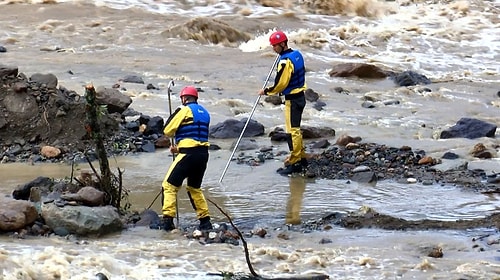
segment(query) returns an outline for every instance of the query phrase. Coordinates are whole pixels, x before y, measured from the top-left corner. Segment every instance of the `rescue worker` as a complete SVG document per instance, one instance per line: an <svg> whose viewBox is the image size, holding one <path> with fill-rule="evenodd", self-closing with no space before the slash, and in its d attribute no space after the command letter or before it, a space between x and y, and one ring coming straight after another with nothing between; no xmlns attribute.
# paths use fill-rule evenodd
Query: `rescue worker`
<svg viewBox="0 0 500 280"><path fill-rule="evenodd" d="M177 194L183 182L187 177L187 192L191 203L196 213L197 218L200 223L198 227L199 230L208 230L212 229L209 212L208 205L201 188L202 180L206 169L209 156L208 148L209 144L208 139L210 119L210 114L205 108L197 103L198 96L198 92L196 88L192 86L186 86L181 90L180 95L182 106L175 111L167 120L163 133L169 137L175 137L175 142L170 147L170 151L176 155L174 160L167 173L162 184L163 190L163 204L162 208L163 220L163 230L170 231L175 228L173 220L176 214Z"/></svg>
<svg viewBox="0 0 500 280"><path fill-rule="evenodd" d="M285 107L284 111L285 121L285 131L287 135L287 141L290 152L290 155L285 162L285 168L278 169L277 172L282 175L288 175L294 173L299 173L303 171L303 168L307 167L307 160L300 126L303 112L306 102L304 92L306 89L305 72L305 66L303 57L298 50L294 50L288 47L288 39L284 32L280 31L276 31L270 35L269 40L275 52L279 54L279 61L277 67L277 73L274 81L274 85L259 90L258 95L273 95L277 94L284 95L285 101Z"/></svg>

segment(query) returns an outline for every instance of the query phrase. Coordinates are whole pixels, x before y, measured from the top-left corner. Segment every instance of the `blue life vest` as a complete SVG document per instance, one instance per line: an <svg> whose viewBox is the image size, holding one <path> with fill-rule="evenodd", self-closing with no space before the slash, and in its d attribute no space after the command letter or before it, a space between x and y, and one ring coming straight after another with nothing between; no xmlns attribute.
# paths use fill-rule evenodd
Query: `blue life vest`
<svg viewBox="0 0 500 280"><path fill-rule="evenodd" d="M304 87L305 83L305 66L303 58L299 51L295 50L285 53L280 56L280 59L289 59L294 66L294 70L290 79L288 86L283 90L282 94L286 95L290 93L293 89Z"/></svg>
<svg viewBox="0 0 500 280"><path fill-rule="evenodd" d="M190 103L186 105L191 111L193 115L193 122L189 124L185 124L180 126L177 130L175 134L175 139L177 143L183 139L188 138L203 142L207 142L208 140L209 129L210 119L210 115L206 109L202 106L196 103Z"/></svg>

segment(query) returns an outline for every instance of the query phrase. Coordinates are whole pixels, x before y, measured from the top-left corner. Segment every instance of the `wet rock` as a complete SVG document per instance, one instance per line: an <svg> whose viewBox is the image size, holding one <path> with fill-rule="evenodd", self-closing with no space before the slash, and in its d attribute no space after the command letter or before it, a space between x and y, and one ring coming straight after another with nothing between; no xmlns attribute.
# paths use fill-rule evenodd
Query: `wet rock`
<svg viewBox="0 0 500 280"><path fill-rule="evenodd" d="M23 185L16 187L16 188L12 193L13 198L19 200L28 200L31 192L31 188L36 187L40 189L42 193L48 193L49 189L54 185L54 181L50 178L46 177L39 176L41 177L38 177L32 181Z"/></svg>
<svg viewBox="0 0 500 280"><path fill-rule="evenodd" d="M47 74L35 73L37 74L33 74L30 78L30 81L35 83L37 86L41 86L46 87L50 89L54 89L57 87L58 81L57 77L53 74Z"/></svg>
<svg viewBox="0 0 500 280"><path fill-rule="evenodd" d="M476 143L473 148L470 152L471 155L477 158L486 159L488 159L496 157L496 151L487 147L482 143Z"/></svg>
<svg viewBox="0 0 500 280"><path fill-rule="evenodd" d="M400 103L400 101L398 100L394 100L390 99L392 100L387 100L383 101L383 104L387 106L394 105L399 105Z"/></svg>
<svg viewBox="0 0 500 280"><path fill-rule="evenodd" d="M280 142L284 142L288 141L289 137L289 135L279 128L274 129L276 130L270 132L269 134L271 142L272 141Z"/></svg>
<svg viewBox="0 0 500 280"><path fill-rule="evenodd" d="M335 136L335 131L333 128L324 126L325 127L315 127L303 125L302 127L301 125L301 131L304 139L311 139L320 138L331 137Z"/></svg>
<svg viewBox="0 0 500 280"><path fill-rule="evenodd" d="M147 140L143 142L142 143L140 149L139 149L141 152L152 153L156 151L155 144L151 141Z"/></svg>
<svg viewBox="0 0 500 280"><path fill-rule="evenodd" d="M435 258L441 258L443 257L443 253L442 248L438 246L439 247L435 247L431 249L427 255L427 256Z"/></svg>
<svg viewBox="0 0 500 280"><path fill-rule="evenodd" d="M441 246L437 245L433 246L434 245L420 245L418 249L421 253L421 254L425 255L429 257L438 258L442 258L443 256L443 250Z"/></svg>
<svg viewBox="0 0 500 280"><path fill-rule="evenodd" d="M366 171L364 172L357 172L352 175L351 179L354 181L359 183L372 184L376 183L378 179L376 174L374 173L376 172Z"/></svg>
<svg viewBox="0 0 500 280"><path fill-rule="evenodd" d="M452 152L445 152L442 157L443 159L447 159L452 160L460 158L458 157L460 156Z"/></svg>
<svg viewBox="0 0 500 280"><path fill-rule="evenodd" d="M335 130L331 128L327 127L318 127L302 126L301 129L303 139L313 139L330 137L335 136ZM270 138L271 136L271 141L284 142L288 141L289 135L285 132L283 128L277 126L274 130L269 133Z"/></svg>
<svg viewBox="0 0 500 280"><path fill-rule="evenodd" d="M322 108L326 106L326 103L321 101L318 101L313 104L313 108L314 108L319 111L321 111L324 109Z"/></svg>
<svg viewBox="0 0 500 280"><path fill-rule="evenodd" d="M253 139L243 138L242 140L241 138L239 145L238 143L237 151L242 151L259 149L257 148L259 147L255 139ZM231 145L230 149L233 150L236 144L236 139Z"/></svg>
<svg viewBox="0 0 500 280"><path fill-rule="evenodd" d="M171 143L171 142L170 138L164 135L161 135L154 143L155 147L158 148L166 148L170 147Z"/></svg>
<svg viewBox="0 0 500 280"><path fill-rule="evenodd" d="M266 236L267 232L264 228L257 228L252 231L252 234L256 235L262 238L264 238Z"/></svg>
<svg viewBox="0 0 500 280"><path fill-rule="evenodd" d="M489 183L496 184L500 184L500 173L496 174L492 174L487 176L487 182Z"/></svg>
<svg viewBox="0 0 500 280"><path fill-rule="evenodd" d="M165 125L164 119L162 117L158 116L153 116L153 117L145 115L141 115L137 120L138 121L140 125L145 125L144 129L142 133L147 136L150 135L163 135L163 129Z"/></svg>
<svg viewBox="0 0 500 280"><path fill-rule="evenodd" d="M209 131L209 135L214 138L226 139L231 138L235 138L239 137L248 118L244 118L240 121L233 119L229 119L217 124L210 127ZM245 137L251 137L260 136L264 135L264 126L258 122L254 120L250 119L243 135Z"/></svg>
<svg viewBox="0 0 500 280"><path fill-rule="evenodd" d="M290 238L289 234L282 232L278 234L277 237L278 238L284 240L289 240Z"/></svg>
<svg viewBox="0 0 500 280"><path fill-rule="evenodd" d="M355 143L361 141L361 138L359 137L354 137L344 134L340 136L339 136L337 140L336 141L336 145L343 146L345 146L350 143Z"/></svg>
<svg viewBox="0 0 500 280"><path fill-rule="evenodd" d="M98 190L93 187L83 187L76 193L65 194L61 195L61 199L63 199L67 201L74 201L78 203L79 204L89 206L98 206L103 205L104 199L104 192Z"/></svg>
<svg viewBox="0 0 500 280"><path fill-rule="evenodd" d="M324 140L321 140L312 144L311 147L311 148L316 149L323 149L329 147L331 145L329 141L326 139L322 139Z"/></svg>
<svg viewBox="0 0 500 280"><path fill-rule="evenodd" d="M62 237L70 235L70 233L65 227L57 226L52 229L52 230L55 235L60 236L64 236Z"/></svg>
<svg viewBox="0 0 500 280"><path fill-rule="evenodd" d="M150 83L146 86L147 91L148 90L159 90L159 88Z"/></svg>
<svg viewBox="0 0 500 280"><path fill-rule="evenodd" d="M456 124L447 130L442 131L440 137L441 139L456 138L464 138L473 139L483 137L495 137L496 130L497 126L494 124L488 123L484 121L476 119L468 118L461 118Z"/></svg>
<svg viewBox="0 0 500 280"><path fill-rule="evenodd" d="M319 94L313 90L309 88L307 90L306 88L305 94L304 92L306 100L310 102L316 102L319 98Z"/></svg>
<svg viewBox="0 0 500 280"><path fill-rule="evenodd" d="M108 278L105 274L101 273L98 273L95 275L97 280L108 280Z"/></svg>
<svg viewBox="0 0 500 280"><path fill-rule="evenodd" d="M150 209L146 209L135 219L137 219L134 223L135 226L142 226L149 227L152 225L158 225L160 224L161 219L160 218L158 214L154 211ZM155 226L151 227L153 228L157 228Z"/></svg>
<svg viewBox="0 0 500 280"><path fill-rule="evenodd" d="M283 103L282 98L278 95L273 95L269 96L266 96L264 100L265 102L270 103L274 105L281 105Z"/></svg>
<svg viewBox="0 0 500 280"><path fill-rule="evenodd" d="M18 74L18 67L13 67L0 64L0 80L4 79L8 77L16 77Z"/></svg>
<svg viewBox="0 0 500 280"><path fill-rule="evenodd" d="M411 86L420 84L427 85L425 84L430 84L431 82L425 75L419 74L413 71L405 71L403 72L391 75L391 79L399 86Z"/></svg>
<svg viewBox="0 0 500 280"><path fill-rule="evenodd" d="M121 79L122 82L131 83L145 84L144 83L144 81L142 77L135 75L128 75Z"/></svg>
<svg viewBox="0 0 500 280"><path fill-rule="evenodd" d="M333 88L334 92L348 95L350 93L349 90L345 89L341 87L337 87Z"/></svg>
<svg viewBox="0 0 500 280"><path fill-rule="evenodd" d="M387 72L374 65L367 64L361 63L342 63L333 66L329 73L330 77L348 77L355 76L361 78L383 78L387 77Z"/></svg>
<svg viewBox="0 0 500 280"><path fill-rule="evenodd" d="M352 150L357 149L361 146L357 143L349 143L344 147L348 150ZM358 160L362 160L363 157L364 159L364 155L361 154L357 157L359 157Z"/></svg>
<svg viewBox="0 0 500 280"><path fill-rule="evenodd" d="M251 39L250 35L244 32L239 31L223 21L217 19L202 17L197 17L185 23L173 26L162 32L161 31L161 36L173 38L178 37L187 40L195 40L205 44L211 43L214 44L221 44L227 46L237 46L238 43L245 42Z"/></svg>
<svg viewBox="0 0 500 280"><path fill-rule="evenodd" d="M70 234L74 234L82 236L97 235L97 236L120 231L123 229L123 223L118 213L114 207L108 206L97 207L79 206L69 206L59 207L54 204L44 204L42 215L46 223L46 225L55 230L57 228L63 228Z"/></svg>
<svg viewBox="0 0 500 280"><path fill-rule="evenodd" d="M100 105L106 105L107 111L110 113L123 113L128 107L132 102L131 97L125 95L118 90L113 88L107 88L102 86L96 87L96 103Z"/></svg>
<svg viewBox="0 0 500 280"><path fill-rule="evenodd" d="M330 239L328 238L322 238L319 242L319 244L329 244L334 242Z"/></svg>
<svg viewBox="0 0 500 280"><path fill-rule="evenodd" d="M55 147L49 146L43 146L40 151L41 155L47 158L58 158L61 154L62 153L61 150Z"/></svg>
<svg viewBox="0 0 500 280"><path fill-rule="evenodd" d="M283 0L258 0L258 1L262 6L267 7L283 7L284 5Z"/></svg>
<svg viewBox="0 0 500 280"><path fill-rule="evenodd" d="M24 228L29 225L35 222L38 217L38 213L33 203L27 201L21 200L16 200L8 198L4 198L0 197L0 203L2 206L0 209L0 230L5 232L12 231Z"/></svg>
<svg viewBox="0 0 500 280"><path fill-rule="evenodd" d="M365 101L360 105L364 108L370 109L372 108L376 108L376 106L373 102L369 101Z"/></svg>
<svg viewBox="0 0 500 280"><path fill-rule="evenodd" d="M52 231L50 228L43 223L39 221L35 221L35 223L29 229L29 234L33 236L46 236L46 235L51 233Z"/></svg>
<svg viewBox="0 0 500 280"><path fill-rule="evenodd" d="M432 157L428 156L426 156L422 157L422 158L418 160L418 164L421 165L430 164L434 164L435 162L435 161Z"/></svg>

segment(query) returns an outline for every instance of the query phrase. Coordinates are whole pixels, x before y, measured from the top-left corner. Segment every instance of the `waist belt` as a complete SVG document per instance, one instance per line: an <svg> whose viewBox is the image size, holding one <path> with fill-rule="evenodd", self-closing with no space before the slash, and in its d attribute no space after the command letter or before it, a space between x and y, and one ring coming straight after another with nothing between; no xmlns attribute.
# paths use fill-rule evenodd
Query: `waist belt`
<svg viewBox="0 0 500 280"><path fill-rule="evenodd" d="M208 153L208 147L206 146L195 146L197 147L183 148L179 148L179 153L187 154L202 153Z"/></svg>
<svg viewBox="0 0 500 280"><path fill-rule="evenodd" d="M287 100L291 100L299 98L304 96L304 91L302 91L297 93L284 95L286 101Z"/></svg>

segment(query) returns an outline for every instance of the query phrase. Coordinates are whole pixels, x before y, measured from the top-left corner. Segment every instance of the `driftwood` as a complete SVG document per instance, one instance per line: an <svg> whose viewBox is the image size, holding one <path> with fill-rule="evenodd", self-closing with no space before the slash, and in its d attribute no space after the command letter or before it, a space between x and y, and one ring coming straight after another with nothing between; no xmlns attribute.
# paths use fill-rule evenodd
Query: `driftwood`
<svg viewBox="0 0 500 280"><path fill-rule="evenodd" d="M235 230L241 239L244 248L247 265L251 273L251 275L240 273L224 272L216 274L208 274L211 275L220 276L227 280L323 280L330 279L328 275L319 275L309 276L291 277L269 278L263 277L257 274L254 269L251 262L249 253L247 243L243 236L243 235L233 222L229 215L222 210L216 203L211 200L207 198L207 200L215 206L229 221L231 225Z"/></svg>
<svg viewBox="0 0 500 280"><path fill-rule="evenodd" d="M128 192L123 188L122 181L123 170L118 169L118 177L111 172L108 160L103 133L102 134L99 118L103 115L102 108L96 101L96 92L93 85L87 85L85 88L86 108L86 123L85 128L89 137L94 141L96 151L99 162L100 175L93 166L87 154L85 158L93 171L99 182L99 187L107 196L106 202L120 210L126 209L130 206L128 202L123 206L121 206L122 198L127 198Z"/></svg>

